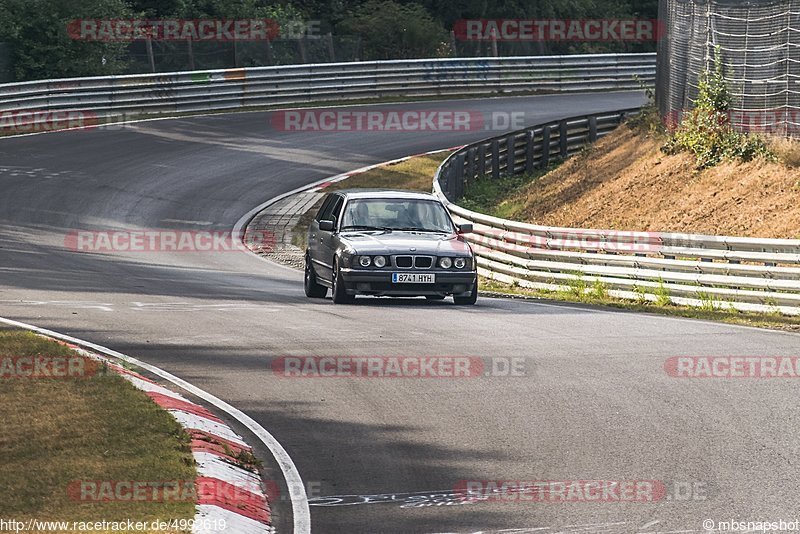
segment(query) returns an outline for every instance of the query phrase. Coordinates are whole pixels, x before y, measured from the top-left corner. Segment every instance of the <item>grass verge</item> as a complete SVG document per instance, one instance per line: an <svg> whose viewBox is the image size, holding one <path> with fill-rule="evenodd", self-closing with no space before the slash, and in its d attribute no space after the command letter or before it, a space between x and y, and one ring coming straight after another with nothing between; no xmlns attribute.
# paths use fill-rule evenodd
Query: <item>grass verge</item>
<svg viewBox="0 0 800 534"><path fill-rule="evenodd" d="M559 162L555 162L547 168L528 174L505 176L495 179L485 177L469 182L466 186L463 197L457 202L460 206L470 210L502 218L513 218L513 214L517 212L524 207L524 203L518 196L518 192L528 187L532 182L545 175L557 166Z"/></svg>
<svg viewBox="0 0 800 534"><path fill-rule="evenodd" d="M604 306L636 312L656 313L662 315L714 321L733 324L795 332L800 332L800 316L785 316L779 313L755 313L716 309L712 306L694 307L674 305L667 299L660 298L655 302L619 299L609 296L603 287L591 286L591 292L585 293L578 283L567 291L553 291L524 288L481 277L480 284L481 292L489 295L548 300Z"/></svg>
<svg viewBox="0 0 800 534"><path fill-rule="evenodd" d="M84 502L68 491L74 481L194 481L196 472L189 447L188 436L174 419L142 392L120 377L98 366L96 371L79 378L48 378L10 377L9 373L0 374L0 403L3 407L3 423L0 427L0 481L0 518L70 521L142 521L191 519L194 515L194 502L159 502L140 500L105 502ZM0 361L7 372L10 359L27 356L68 357L76 354L63 345L25 331L0 328Z"/></svg>

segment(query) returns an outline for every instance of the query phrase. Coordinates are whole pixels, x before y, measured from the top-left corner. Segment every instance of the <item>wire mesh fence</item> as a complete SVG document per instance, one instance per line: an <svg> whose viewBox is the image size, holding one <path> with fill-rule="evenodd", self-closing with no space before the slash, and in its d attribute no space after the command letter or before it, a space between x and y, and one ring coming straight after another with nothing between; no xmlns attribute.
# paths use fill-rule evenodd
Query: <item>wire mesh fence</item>
<svg viewBox="0 0 800 534"><path fill-rule="evenodd" d="M334 35L328 34L282 39L255 41L152 41L148 44L145 40L134 41L127 45L125 74L211 69L357 61L365 60L365 44L358 35ZM637 53L654 51L652 43L607 42L593 43L567 42L563 43L539 42L494 42L483 41L465 42L452 37L429 57L506 57L573 54L578 53ZM148 49L149 45L152 49L152 57Z"/></svg>
<svg viewBox="0 0 800 534"><path fill-rule="evenodd" d="M698 94L698 81L702 72L713 63L715 50L719 49L725 68L725 76L733 98L733 108L730 115L731 122L738 130L800 137L800 0L660 0L660 17L666 34L659 44L657 95L659 109L664 117L675 117L683 110L690 109Z"/></svg>
<svg viewBox="0 0 800 534"><path fill-rule="evenodd" d="M299 64L306 63L321 63L359 60L361 43L357 37L340 37L326 35L312 38L253 41L204 42L176 41L134 41L128 45L126 73L131 74L154 72L173 72L178 71ZM148 47L152 47L152 63Z"/></svg>

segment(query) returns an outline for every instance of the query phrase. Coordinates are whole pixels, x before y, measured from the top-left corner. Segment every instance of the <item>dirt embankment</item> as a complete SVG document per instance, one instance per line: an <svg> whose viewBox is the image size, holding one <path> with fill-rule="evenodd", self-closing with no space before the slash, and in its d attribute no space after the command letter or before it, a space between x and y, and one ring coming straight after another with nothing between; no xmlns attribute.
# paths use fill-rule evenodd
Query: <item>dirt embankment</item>
<svg viewBox="0 0 800 534"><path fill-rule="evenodd" d="M663 140L644 135L624 126L541 178L517 191L503 202L504 217L555 226L652 231L669 231L738 236L800 238L800 169L761 160L745 163L727 163L699 172L695 170L693 158L687 154L667 156L660 151Z"/></svg>

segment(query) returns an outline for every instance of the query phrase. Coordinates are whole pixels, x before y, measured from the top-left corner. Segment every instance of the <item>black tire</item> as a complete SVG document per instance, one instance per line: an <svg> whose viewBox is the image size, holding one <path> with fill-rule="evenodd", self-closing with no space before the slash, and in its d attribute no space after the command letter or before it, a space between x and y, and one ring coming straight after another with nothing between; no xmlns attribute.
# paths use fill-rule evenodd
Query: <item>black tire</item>
<svg viewBox="0 0 800 534"><path fill-rule="evenodd" d="M441 295L426 295L425 297L427 300L436 301L444 300L445 298L445 296Z"/></svg>
<svg viewBox="0 0 800 534"><path fill-rule="evenodd" d="M478 290L478 285L477 279L469 296L463 297L454 296L453 298L455 305L473 305L477 302Z"/></svg>
<svg viewBox="0 0 800 534"><path fill-rule="evenodd" d="M305 295L309 298L324 298L327 294L328 288L319 284L316 279L316 274L308 256L305 257L305 266L304 287Z"/></svg>
<svg viewBox="0 0 800 534"><path fill-rule="evenodd" d="M338 259L334 261L334 265L332 279L332 299L335 304L344 304L351 303L355 300L355 296L347 294L343 280L340 271L339 273Z"/></svg>

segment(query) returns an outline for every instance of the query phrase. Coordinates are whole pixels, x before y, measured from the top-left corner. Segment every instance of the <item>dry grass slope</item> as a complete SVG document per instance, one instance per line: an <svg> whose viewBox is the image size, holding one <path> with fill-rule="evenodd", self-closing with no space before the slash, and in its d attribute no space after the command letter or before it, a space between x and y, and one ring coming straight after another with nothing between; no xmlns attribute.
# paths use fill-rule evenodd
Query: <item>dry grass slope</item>
<svg viewBox="0 0 800 534"><path fill-rule="evenodd" d="M547 225L573 227L652 231L667 231L759 237L800 238L800 169L784 163L771 163L759 160L748 163L725 163L700 172L695 170L692 157L688 154L666 155L660 151L662 140L623 127L539 179L518 190L503 200L497 211L509 218ZM775 150L784 162L800 161L795 143L776 142Z"/></svg>

